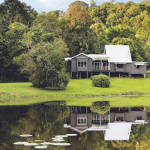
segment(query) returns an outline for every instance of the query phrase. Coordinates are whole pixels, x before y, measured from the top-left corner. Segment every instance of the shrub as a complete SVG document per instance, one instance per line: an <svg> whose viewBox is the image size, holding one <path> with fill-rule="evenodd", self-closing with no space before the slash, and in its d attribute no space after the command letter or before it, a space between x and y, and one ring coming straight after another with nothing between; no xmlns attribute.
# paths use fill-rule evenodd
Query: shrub
<svg viewBox="0 0 150 150"><path fill-rule="evenodd" d="M150 69L148 69L147 72L147 74L150 74Z"/></svg>
<svg viewBox="0 0 150 150"><path fill-rule="evenodd" d="M66 89L69 82L69 75L63 72L59 73L55 73L55 78L53 78L53 81L48 75L48 79L46 80L47 79L43 76L39 76L41 75L37 73L32 74L30 78L29 78L33 85L33 86L38 87L43 87L43 88L45 87L46 89L53 90L53 89L56 90L64 90Z"/></svg>
<svg viewBox="0 0 150 150"><path fill-rule="evenodd" d="M93 76L91 76L90 79L91 81L93 78Z"/></svg>
<svg viewBox="0 0 150 150"><path fill-rule="evenodd" d="M45 87L47 84L45 80L43 79L45 78L41 78L40 74L36 73L33 73L29 79L30 82L32 82L33 86L38 87Z"/></svg>
<svg viewBox="0 0 150 150"><path fill-rule="evenodd" d="M100 101L92 103L92 106L90 108L94 113L103 114L107 113L108 112L110 108L110 104L109 101L101 101L99 102Z"/></svg>
<svg viewBox="0 0 150 150"><path fill-rule="evenodd" d="M92 77L92 84L97 87L109 87L110 85L110 80L108 76L104 75L96 75Z"/></svg>

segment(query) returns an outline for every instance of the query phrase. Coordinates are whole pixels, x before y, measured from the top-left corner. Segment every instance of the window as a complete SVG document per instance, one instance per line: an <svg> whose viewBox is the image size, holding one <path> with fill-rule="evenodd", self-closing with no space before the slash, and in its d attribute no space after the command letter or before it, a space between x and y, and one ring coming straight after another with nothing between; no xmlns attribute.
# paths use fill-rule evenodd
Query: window
<svg viewBox="0 0 150 150"><path fill-rule="evenodd" d="M117 68L124 68L124 65L122 64L117 64Z"/></svg>
<svg viewBox="0 0 150 150"><path fill-rule="evenodd" d="M77 118L77 125L86 125L87 123L87 118Z"/></svg>
<svg viewBox="0 0 150 150"><path fill-rule="evenodd" d="M80 60L78 63L78 67L80 67Z"/></svg>
<svg viewBox="0 0 150 150"><path fill-rule="evenodd" d="M85 61L83 66L86 67L86 63Z"/></svg>
<svg viewBox="0 0 150 150"><path fill-rule="evenodd" d="M78 61L78 67L87 67L87 62L85 61Z"/></svg>
<svg viewBox="0 0 150 150"><path fill-rule="evenodd" d="M137 65L137 67L136 65L137 69L142 69L144 67L141 65Z"/></svg>
<svg viewBox="0 0 150 150"><path fill-rule="evenodd" d="M137 120L142 120L142 116L137 116Z"/></svg>

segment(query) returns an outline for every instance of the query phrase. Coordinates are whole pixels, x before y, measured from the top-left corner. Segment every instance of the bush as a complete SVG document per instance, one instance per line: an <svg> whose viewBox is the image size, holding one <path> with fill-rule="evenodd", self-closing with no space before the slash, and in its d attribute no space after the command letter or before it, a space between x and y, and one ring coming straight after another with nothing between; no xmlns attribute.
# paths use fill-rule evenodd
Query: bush
<svg viewBox="0 0 150 150"><path fill-rule="evenodd" d="M46 79L44 76L40 76L40 74L36 73L32 74L30 78L31 83L32 81L33 86L37 87L41 87L51 90L64 90L66 89L69 82L69 75L63 72L59 73L55 73L55 77L52 81L52 79L48 77L47 81Z"/></svg>
<svg viewBox="0 0 150 150"><path fill-rule="evenodd" d="M104 75L96 75L92 77L92 84L96 87L109 87L110 85L110 80L108 76Z"/></svg>
<svg viewBox="0 0 150 150"><path fill-rule="evenodd" d="M93 76L91 76L90 79L91 81L93 78Z"/></svg>
<svg viewBox="0 0 150 150"><path fill-rule="evenodd" d="M147 72L147 74L150 74L150 69L148 69Z"/></svg>
<svg viewBox="0 0 150 150"><path fill-rule="evenodd" d="M32 82L33 86L38 87L45 87L47 85L45 80L43 79L45 78L41 78L40 74L36 73L33 73L29 79L30 82Z"/></svg>
<svg viewBox="0 0 150 150"><path fill-rule="evenodd" d="M90 108L94 113L103 114L107 113L108 112L110 108L110 104L109 101L101 101L99 102L100 101L92 103L92 106Z"/></svg>

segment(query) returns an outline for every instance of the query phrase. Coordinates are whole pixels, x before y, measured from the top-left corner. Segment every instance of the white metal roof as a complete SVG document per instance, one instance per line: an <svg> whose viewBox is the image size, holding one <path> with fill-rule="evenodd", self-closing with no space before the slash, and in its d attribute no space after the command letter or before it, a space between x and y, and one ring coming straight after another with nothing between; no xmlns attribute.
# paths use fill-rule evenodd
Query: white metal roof
<svg viewBox="0 0 150 150"><path fill-rule="evenodd" d="M71 58L74 58L78 56L83 55L89 57L85 54L83 53L79 53L81 54L76 55L73 57Z"/></svg>
<svg viewBox="0 0 150 150"><path fill-rule="evenodd" d="M147 124L149 123L144 120L134 120L136 121L131 124Z"/></svg>
<svg viewBox="0 0 150 150"><path fill-rule="evenodd" d="M70 60L81 55L83 55L87 57L89 57L93 60L109 60L107 59L111 57L103 54L87 54L81 53L73 57L69 57L65 58L65 62L66 61Z"/></svg>
<svg viewBox="0 0 150 150"><path fill-rule="evenodd" d="M128 63L132 63L130 51L129 45L105 45L106 55L110 56L110 59L109 57L108 62L116 62L123 63L121 62Z"/></svg>
<svg viewBox="0 0 150 150"><path fill-rule="evenodd" d="M144 65L149 62L135 62L135 65Z"/></svg>
<svg viewBox="0 0 150 150"><path fill-rule="evenodd" d="M100 54L88 54L87 56L91 58L93 59L91 60L109 60L107 59L111 57L106 55Z"/></svg>
<svg viewBox="0 0 150 150"><path fill-rule="evenodd" d="M65 61L71 60L72 58L71 57L67 57L66 56Z"/></svg>
<svg viewBox="0 0 150 150"><path fill-rule="evenodd" d="M104 139L107 140L129 140L130 134L132 123L132 122L115 122L111 123L108 123L108 128L110 128L105 131Z"/></svg>

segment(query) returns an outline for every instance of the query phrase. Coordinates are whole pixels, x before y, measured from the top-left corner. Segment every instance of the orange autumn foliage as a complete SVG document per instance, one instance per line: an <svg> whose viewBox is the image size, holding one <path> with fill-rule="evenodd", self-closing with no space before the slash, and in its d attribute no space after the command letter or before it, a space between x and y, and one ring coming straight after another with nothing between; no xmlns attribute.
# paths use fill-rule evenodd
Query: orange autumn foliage
<svg viewBox="0 0 150 150"><path fill-rule="evenodd" d="M86 7L79 8L78 6L73 6L75 7L71 7L67 12L66 17L66 23L67 21L66 27L69 27L67 28L72 29L78 26L79 24L81 27L82 28L90 23L91 23L91 18L86 9Z"/></svg>

